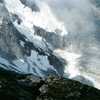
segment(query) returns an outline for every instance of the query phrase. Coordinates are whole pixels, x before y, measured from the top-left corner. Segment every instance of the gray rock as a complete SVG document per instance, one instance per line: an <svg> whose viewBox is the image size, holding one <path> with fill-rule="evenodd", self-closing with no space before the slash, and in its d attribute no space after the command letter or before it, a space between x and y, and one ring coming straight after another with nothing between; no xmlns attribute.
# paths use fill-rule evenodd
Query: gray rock
<svg viewBox="0 0 100 100"><path fill-rule="evenodd" d="M100 100L100 90L98 90L95 88L91 87L87 85L84 85L79 82L71 80L58 77L53 76L49 76L45 78L45 83L40 89L41 94L38 96L36 100Z"/></svg>

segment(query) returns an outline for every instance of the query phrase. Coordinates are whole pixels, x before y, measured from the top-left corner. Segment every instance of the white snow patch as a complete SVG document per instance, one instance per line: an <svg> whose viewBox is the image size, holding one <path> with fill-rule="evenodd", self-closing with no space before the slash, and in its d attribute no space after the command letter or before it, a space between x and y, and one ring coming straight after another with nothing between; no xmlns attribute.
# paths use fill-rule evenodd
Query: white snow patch
<svg viewBox="0 0 100 100"><path fill-rule="evenodd" d="M54 70L56 73L56 69L54 69L54 67L50 65L48 60L47 56L42 56L38 55L38 53L36 51L32 50L31 52L31 56L26 58L28 60L25 61L21 59L20 59L13 61L13 65L14 63L16 65L18 70L22 72L28 73L32 73L36 75L38 75L42 77L45 75L41 72L43 71L47 71L49 69Z"/></svg>
<svg viewBox="0 0 100 100"><path fill-rule="evenodd" d="M64 23L57 20L53 14L52 13L50 9L46 3L42 1L42 2L38 0L36 1L38 6L39 8L40 6L40 12L34 12L36 11L31 12L33 11L29 8L28 7L24 7L24 5L18 0L9 0L11 1L5 0L5 2L6 6L10 13L16 14L21 18L23 25L29 29L33 29L33 25L38 26L50 32L55 32L56 29L60 29L62 32L58 34L62 36L64 35L69 33L65 30Z"/></svg>

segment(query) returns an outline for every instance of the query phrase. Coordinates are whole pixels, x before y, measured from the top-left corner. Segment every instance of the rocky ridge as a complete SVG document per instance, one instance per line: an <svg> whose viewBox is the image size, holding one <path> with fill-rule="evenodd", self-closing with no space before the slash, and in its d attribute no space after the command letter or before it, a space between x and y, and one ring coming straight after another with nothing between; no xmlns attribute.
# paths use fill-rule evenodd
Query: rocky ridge
<svg viewBox="0 0 100 100"><path fill-rule="evenodd" d="M68 79L63 78L61 77L49 75L47 77L43 78L41 78L37 76L30 74L18 73L11 71L0 68L0 100L9 100L7 99L14 100L100 100L100 90L97 89L90 86L79 83L79 82Z"/></svg>

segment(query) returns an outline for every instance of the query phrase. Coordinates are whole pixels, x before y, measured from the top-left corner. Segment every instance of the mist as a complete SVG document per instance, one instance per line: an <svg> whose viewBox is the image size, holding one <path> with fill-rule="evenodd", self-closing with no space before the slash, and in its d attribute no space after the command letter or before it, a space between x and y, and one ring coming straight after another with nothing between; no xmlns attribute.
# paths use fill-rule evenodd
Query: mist
<svg viewBox="0 0 100 100"><path fill-rule="evenodd" d="M100 63L99 58L100 60L100 52L99 54L100 46L100 34L99 36L100 30L98 24L100 21L98 21L98 17L99 19L97 12L99 12L100 13L98 9L88 0L62 0L64 1L58 0L42 0L47 3L51 10L53 14L57 19L59 21L63 22L68 32L67 38L66 42L69 42L69 46L72 45L72 49L68 52L73 52L79 54L81 54L81 56L77 65L76 66L80 69L81 73L90 73L93 78L94 76L97 81L98 81L98 77L100 72L100 66L99 68ZM69 48L67 45L66 49ZM96 75L97 73L97 77Z"/></svg>
<svg viewBox="0 0 100 100"><path fill-rule="evenodd" d="M56 17L57 18L59 19L57 20L63 21L67 29L67 30L71 31L75 31L73 32L77 31L76 27L77 29L78 27L78 32L81 27L81 25L83 29L87 31L89 31L90 28L93 28L92 22L89 22L93 19L92 17L92 13L93 13L91 8L91 4L86 0L80 0L82 1L78 0L71 1L67 0L63 0L63 2L60 0L44 0L47 2L51 9L53 13ZM87 27L88 25L88 29Z"/></svg>
<svg viewBox="0 0 100 100"><path fill-rule="evenodd" d="M94 21L95 23L95 19L94 15L95 16L93 12L93 6L89 1L85 0L73 0L71 1L67 0L63 0L63 2L60 0L44 0L48 5L50 8L52 12L56 17L58 21L62 21L64 24L69 34L68 37L71 39L69 39L72 45L74 46L78 45L79 46L81 45L77 42L85 42L85 41L87 42L93 40L93 41L95 40L94 37L94 33L96 29L95 25Z"/></svg>

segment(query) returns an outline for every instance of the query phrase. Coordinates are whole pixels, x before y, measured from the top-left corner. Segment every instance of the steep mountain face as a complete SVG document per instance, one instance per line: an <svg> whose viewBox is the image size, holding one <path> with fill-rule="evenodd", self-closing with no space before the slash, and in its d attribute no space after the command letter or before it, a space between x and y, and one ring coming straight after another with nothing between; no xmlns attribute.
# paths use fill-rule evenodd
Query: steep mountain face
<svg viewBox="0 0 100 100"><path fill-rule="evenodd" d="M5 65L4 67L7 66L7 69L18 71L26 72L29 73L33 73L40 76L43 76L50 73L57 75L59 75L63 76L64 72L64 65L66 62L66 61L59 57L57 57L53 54L52 50L50 50L46 42L41 40L41 41L45 47L45 48L40 47L33 42L29 39L14 26L13 21L16 21L17 19L17 24L19 24L21 23L21 19L17 16L19 15L13 14L11 15L11 19L9 13L3 4L1 4L1 9L5 10L3 11L1 11L1 17L0 34L0 42L1 40L0 47L0 63L2 66ZM38 27L37 29L39 30ZM50 33L45 33L48 34ZM27 34L29 34L28 32ZM19 69L18 67L19 65ZM42 29L41 30L42 32ZM20 59L22 60L19 60ZM6 62L8 63L5 63Z"/></svg>
<svg viewBox="0 0 100 100"><path fill-rule="evenodd" d="M100 77L100 67L99 69L100 61L99 62L100 55L99 51L100 49L100 34L99 36L100 30L99 31L100 23L100 15L99 8L96 8L96 6L87 0L80 1L80 0L71 1L67 0L63 0L63 2L59 0L43 0L45 1L39 0L0 0L0 66L3 68L11 70L18 72L27 73L31 73L37 76L38 76L42 77L47 75L48 74L53 74L58 76L62 76L68 78L74 79L79 81L85 84L88 84L95 87L100 88L99 81ZM97 2L94 3L97 4Z"/></svg>

